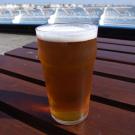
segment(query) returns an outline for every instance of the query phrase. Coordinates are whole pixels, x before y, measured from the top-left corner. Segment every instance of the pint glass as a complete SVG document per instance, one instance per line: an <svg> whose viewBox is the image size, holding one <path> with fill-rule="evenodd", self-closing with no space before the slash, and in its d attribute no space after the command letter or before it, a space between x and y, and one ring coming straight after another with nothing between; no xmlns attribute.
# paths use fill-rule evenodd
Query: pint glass
<svg viewBox="0 0 135 135"><path fill-rule="evenodd" d="M87 116L89 111L90 101L90 97L92 89L92 80L93 68L96 56L96 44L97 32L98 28L97 25L89 24L68 23L66 24L60 23L62 24L49 24L37 27L36 30L38 49L38 55L42 65L44 73L50 108L51 116L59 123L67 125L71 125L79 123L84 120Z"/></svg>

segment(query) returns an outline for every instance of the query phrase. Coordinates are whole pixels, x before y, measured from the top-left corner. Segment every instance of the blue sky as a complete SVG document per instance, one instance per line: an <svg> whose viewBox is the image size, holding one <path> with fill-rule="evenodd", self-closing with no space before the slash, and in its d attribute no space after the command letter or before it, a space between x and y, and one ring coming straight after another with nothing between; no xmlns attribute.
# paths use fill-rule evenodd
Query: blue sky
<svg viewBox="0 0 135 135"><path fill-rule="evenodd" d="M75 3L88 4L86 3L93 4L97 3L102 4L106 4L110 3L115 4L128 4L132 5L133 3L135 6L135 0L0 0L0 4L7 3L35 3L39 4L52 3Z"/></svg>

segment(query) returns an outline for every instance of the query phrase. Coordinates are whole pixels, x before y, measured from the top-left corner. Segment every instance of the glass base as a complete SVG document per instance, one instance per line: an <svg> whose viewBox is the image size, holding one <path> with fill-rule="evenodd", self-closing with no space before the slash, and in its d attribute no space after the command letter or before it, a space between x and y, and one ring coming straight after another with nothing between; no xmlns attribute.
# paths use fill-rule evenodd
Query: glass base
<svg viewBox="0 0 135 135"><path fill-rule="evenodd" d="M51 113L52 118L57 122L64 125L75 125L80 123L86 119L88 115L88 113L84 115L80 118L80 119L72 121L66 121L58 119L53 115Z"/></svg>

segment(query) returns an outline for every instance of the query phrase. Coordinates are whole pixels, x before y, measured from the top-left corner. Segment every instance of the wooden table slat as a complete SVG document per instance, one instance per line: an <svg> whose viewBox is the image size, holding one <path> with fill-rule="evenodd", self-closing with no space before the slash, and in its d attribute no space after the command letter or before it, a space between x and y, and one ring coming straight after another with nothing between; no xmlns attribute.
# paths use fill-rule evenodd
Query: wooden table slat
<svg viewBox="0 0 135 135"><path fill-rule="evenodd" d="M98 38L97 41L98 41L97 45L98 49L97 53L97 57L94 69L93 82L93 88L91 97L90 112L89 116L85 121L78 125L71 126L67 126L61 125L55 122L51 117L49 113L49 107L48 103L46 87L43 87L45 82L44 81L42 69L38 59L37 52L37 46L35 42L27 44L21 48L16 49L5 53L5 56L0 56L0 110L7 114L0 113L1 118L2 116L2 124L3 124L0 128L0 134L5 132L1 132L5 127L4 123L5 121L4 116L9 118L6 114L12 116L12 120L11 117L6 121L7 128L11 133L16 134L18 129L20 130L21 134L48 134L63 135L75 134L86 135L90 134L95 135L99 134L110 135L135 135L135 129L134 127L135 123L135 97L134 99L135 91L135 41L122 40L114 39L102 38ZM10 129L16 126L20 125L20 127L15 130ZM10 127L9 123L15 123ZM30 131L24 130L26 129Z"/></svg>
<svg viewBox="0 0 135 135"><path fill-rule="evenodd" d="M117 106L122 108L126 107L124 108L128 109L132 111L135 111L135 99L134 97L135 93L134 89L135 91L135 84L133 83L126 82L122 81L120 81L113 79L99 76L95 75L93 77L93 90L92 94L96 97L98 97L109 100L110 101L105 101L106 104L111 101L111 105ZM116 100L117 102L117 103L115 102ZM101 102L100 100L99 102Z"/></svg>
<svg viewBox="0 0 135 135"><path fill-rule="evenodd" d="M135 54L135 47L128 46L124 46L115 44L101 43L98 43L97 46L99 50L103 50L117 52L131 54Z"/></svg>
<svg viewBox="0 0 135 135"><path fill-rule="evenodd" d="M23 48L26 48L33 49L37 50L37 46L36 42L31 42L31 43L24 45Z"/></svg>
<svg viewBox="0 0 135 135"><path fill-rule="evenodd" d="M7 104L12 107L12 110L10 110L9 114L11 113L13 116L14 108L18 108L18 113L23 114L21 113L25 112L23 116L24 120L27 117L27 121L31 121L34 123L38 122L33 118L38 118L39 126L43 121L47 124L53 124L56 128L57 126L57 130L53 130L52 132L62 131L65 132L63 130L77 134L83 135L87 135L91 132L92 135L102 134L107 135L121 135L125 134L127 135L131 135L135 133L135 127L134 129L135 121L135 113L131 112L117 108L102 104L94 102L91 102L90 109L90 114L86 120L80 124L79 125L71 126L66 126L60 125L54 122L51 118L48 111L49 111L48 104L46 99L45 92L47 90L42 90L45 89L41 86L36 85L19 79L0 74L0 79L2 80L1 85L0 97L0 101ZM26 116L29 114L34 117L29 119L28 118L30 118ZM10 84L12 85L5 85L5 83L3 82L5 82ZM47 125L43 124L41 126L43 127ZM47 131L46 127L43 130ZM17 115L20 116L21 118L21 115ZM17 82L15 83L12 82Z"/></svg>
<svg viewBox="0 0 135 135"><path fill-rule="evenodd" d="M111 61L119 63L123 63L128 64L135 65L135 55L129 54L120 53L116 52L106 51L102 50L98 50L97 53L97 59L108 60L106 61Z"/></svg>
<svg viewBox="0 0 135 135"><path fill-rule="evenodd" d="M123 64L112 62L105 61L101 60L96 60L95 66L94 67L94 71L95 73L99 73L100 75L100 72L102 76L102 74L106 74L106 78L108 75L108 77L110 76L111 78L125 80L125 81L129 81L130 83L130 81L135 82L135 66L131 65Z"/></svg>
<svg viewBox="0 0 135 135"><path fill-rule="evenodd" d="M39 62L37 54L37 50L22 48L19 48L15 49L11 51L5 53L5 55L6 55L10 56L24 59L29 60L36 62Z"/></svg>
<svg viewBox="0 0 135 135"><path fill-rule="evenodd" d="M100 42L104 43L117 44L131 46L135 46L135 41L127 40L116 39L104 38L97 38L97 41Z"/></svg>
<svg viewBox="0 0 135 135"><path fill-rule="evenodd" d="M36 135L34 134L39 135L48 135L45 133L43 133L39 131L34 128L27 125L17 120L2 112L0 112L0 134L3 135Z"/></svg>
<svg viewBox="0 0 135 135"><path fill-rule="evenodd" d="M123 45L128 46L133 46L134 48L135 44L135 41L127 40L118 39L104 38L97 38L97 43L103 43L107 44L106 43L111 44L115 45L113 44L118 45L122 45L125 46ZM37 48L34 44L33 46L33 43L35 44L35 42L33 42L31 43L30 43L26 45L23 46L26 47L24 46L29 47L31 47L36 49Z"/></svg>
<svg viewBox="0 0 135 135"><path fill-rule="evenodd" d="M53 122L49 114L48 100L45 88L35 84L15 78L2 74L0 74L0 81L1 79L0 88L0 101L1 111L2 111L21 121L39 130L48 134L49 134L64 135L62 134L68 135L70 132L64 130L60 128L58 128L58 126L53 124ZM38 116L42 117L40 116L44 117L44 122L41 118L39 121ZM50 125L48 122L50 122L51 121ZM36 116L38 117L34 117L34 115Z"/></svg>
<svg viewBox="0 0 135 135"><path fill-rule="evenodd" d="M128 81L134 82L135 80L135 67L132 65L122 64L111 62L106 61L96 60L95 69L94 67L95 74L100 74L104 76L118 79ZM1 70L5 70L21 74L27 76L32 77L30 78L35 78L35 74L37 79L38 78L40 78L36 76L39 74L40 74L39 76L41 77L41 65L38 63L21 59L16 58L8 56L1 56L0 59L0 68Z"/></svg>
<svg viewBox="0 0 135 135"><path fill-rule="evenodd" d="M9 72L9 75L11 72L11 75L19 76L19 77L23 79L23 78L27 80L28 79L28 82L30 79L34 79L32 80L36 79L37 81L44 80L43 77L43 75L41 74L43 74L41 65L38 63L34 62L21 59L11 57L7 56L0 56L0 71L5 73ZM27 79L26 78L24 77L27 77Z"/></svg>
<svg viewBox="0 0 135 135"><path fill-rule="evenodd" d="M131 54L135 54L135 47L130 46L126 46L114 44L102 43L97 43L98 50L99 49L111 51L118 52ZM27 48L37 50L37 46L35 42L33 42L28 44L24 46L23 47L23 48Z"/></svg>
<svg viewBox="0 0 135 135"><path fill-rule="evenodd" d="M135 101L133 96L135 93L134 94L135 85L134 83L130 83L117 80L116 81L112 81L115 79L107 78L95 75L94 79L95 78L98 78L99 82L98 81L94 81L96 87L93 94L94 95L109 99L113 99L113 100L127 104L135 105ZM0 59L0 71L4 73L5 74L11 75L15 77L19 78L35 83L42 85L44 85L44 81L43 74L41 67L42 66L38 63L33 62L25 60L21 60L16 58L14 58L7 56L1 56ZM116 65L114 65L116 67L117 67L116 70L112 71L112 73L116 72L115 74L123 75L123 72L125 72L125 77L127 74L127 76L131 75L134 77L135 77L133 71L134 73L134 68L133 70L131 66L131 71L129 67L128 69L129 69L127 73L126 70L127 68L120 67ZM101 66L96 63L97 66L95 67L101 69L101 71L109 74L110 70L105 67L106 65L107 67L106 63L103 63L102 66ZM113 90L109 91L107 90L112 88L109 87L114 85L116 88L113 92ZM117 92L115 91L116 90L118 90L118 92L121 93L120 97L117 96ZM127 91L126 91L128 86L130 89L130 94L128 89L128 91ZM122 98L124 97L128 96L127 95L132 98ZM112 67L114 66L109 64L111 69ZM122 68L121 73L119 70ZM118 83L118 85L115 85L115 83ZM117 89L117 86L119 88ZM101 92L102 90L103 92L103 93ZM95 91L97 90L98 92ZM113 62L112 64L114 64ZM99 79L100 78L102 79ZM135 78L134 79L135 81Z"/></svg>
<svg viewBox="0 0 135 135"><path fill-rule="evenodd" d="M126 54L115 52L100 50L98 50L97 53L97 59L101 59L109 61L113 61L118 63L121 62L119 63L124 63L128 64L135 65L135 55L131 54ZM37 50L30 49L24 48L20 48L13 50L6 53L4 54L6 55L20 58L30 60L36 62L38 62Z"/></svg>

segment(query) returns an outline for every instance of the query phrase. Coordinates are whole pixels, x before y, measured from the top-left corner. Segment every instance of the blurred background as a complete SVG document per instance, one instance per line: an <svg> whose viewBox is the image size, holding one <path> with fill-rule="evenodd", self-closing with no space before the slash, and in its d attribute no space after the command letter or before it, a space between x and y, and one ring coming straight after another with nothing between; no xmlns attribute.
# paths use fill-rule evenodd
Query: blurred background
<svg viewBox="0 0 135 135"><path fill-rule="evenodd" d="M27 24L25 25L32 24L45 24L50 16L56 13L57 10L59 10L59 16L64 17L69 19L70 16L81 18L85 17L86 18L96 18L99 14L103 14L102 15L100 19L99 25L104 26L108 26L125 27L134 28L135 26L135 1L131 0L125 1L127 0L116 1L118 0L94 0L96 1L88 0L83 0L83 2L80 0L75 1L75 2L71 0L65 1L67 0L45 0L47 1L39 0L32 0L34 1L26 0L20 0L16 1L8 0L1 0L0 3L0 24Z"/></svg>
<svg viewBox="0 0 135 135"><path fill-rule="evenodd" d="M6 0L1 0L0 3L0 42L1 40L0 49L0 53L2 54L5 52L15 48L36 40L35 36L28 34L31 33L35 34L34 32L35 27L39 25L46 24L48 23L48 20L51 16L55 22L57 17L57 21L58 23L61 18L67 22L67 20L69 21L74 19L76 21L84 20L84 22L97 21L99 18L99 23L98 24L100 29L103 29L99 31L99 36L108 37L112 37L112 39L115 34L115 38L134 39L135 37L133 36L135 32L135 1L133 0L118 0L120 1L114 0L78 0L42 0ZM111 32L110 34L110 30L111 28ZM25 33L25 35L23 34L21 33Z"/></svg>

